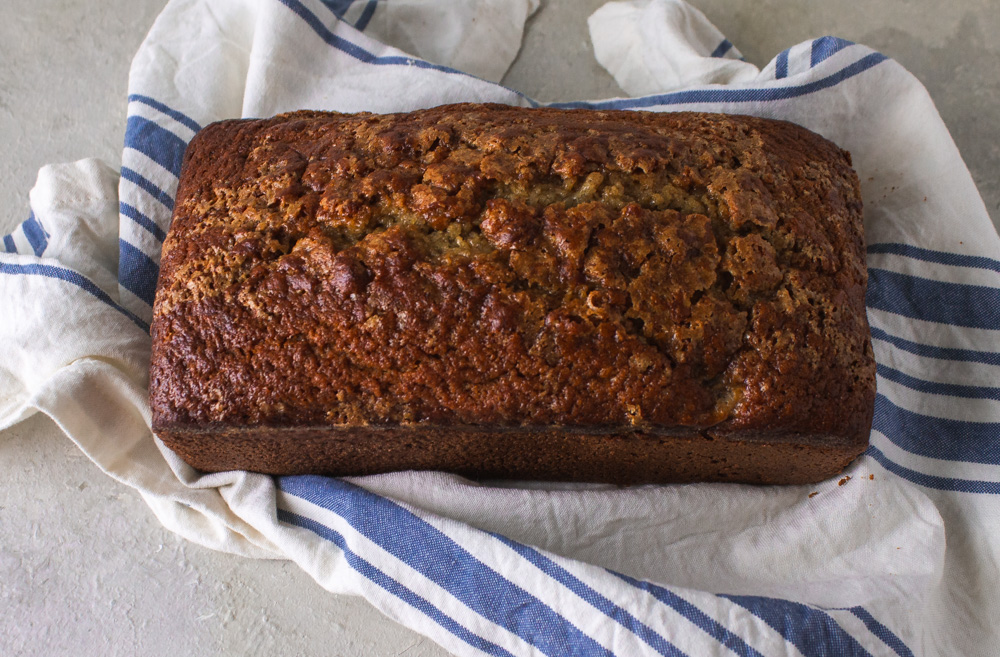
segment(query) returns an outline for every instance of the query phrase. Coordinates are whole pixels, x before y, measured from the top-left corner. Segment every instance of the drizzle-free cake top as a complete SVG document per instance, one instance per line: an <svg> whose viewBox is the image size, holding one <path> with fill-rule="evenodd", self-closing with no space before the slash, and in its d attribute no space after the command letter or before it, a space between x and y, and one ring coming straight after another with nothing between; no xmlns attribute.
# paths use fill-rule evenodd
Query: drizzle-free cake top
<svg viewBox="0 0 1000 657"><path fill-rule="evenodd" d="M846 151L793 123L724 115L514 108L494 105L451 105L408 114L389 115L300 112L263 120L222 121L200 132L188 150L171 230L164 246L154 313L151 399L155 425L345 426L425 424L439 426L630 428L665 434L711 427L747 438L793 436L868 437L875 374L863 301L866 282L859 186Z"/></svg>

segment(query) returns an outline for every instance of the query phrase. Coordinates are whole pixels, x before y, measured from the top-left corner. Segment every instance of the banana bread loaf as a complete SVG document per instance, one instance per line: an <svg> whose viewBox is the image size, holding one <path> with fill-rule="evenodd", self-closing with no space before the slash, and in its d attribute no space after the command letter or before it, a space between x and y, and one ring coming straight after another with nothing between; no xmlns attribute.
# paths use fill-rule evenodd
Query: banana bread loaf
<svg viewBox="0 0 1000 657"><path fill-rule="evenodd" d="M547 479L628 483L708 480L805 484L835 475L866 448L874 404L875 370L864 303L866 279L859 184L847 152L802 127L785 122L733 115L544 109L465 104L392 115L297 112L268 119L221 121L202 130L187 149L171 229L164 245L152 327L151 401L154 430L167 446L201 471L245 469L274 474L311 473L354 475L409 469L439 469L479 478Z"/></svg>

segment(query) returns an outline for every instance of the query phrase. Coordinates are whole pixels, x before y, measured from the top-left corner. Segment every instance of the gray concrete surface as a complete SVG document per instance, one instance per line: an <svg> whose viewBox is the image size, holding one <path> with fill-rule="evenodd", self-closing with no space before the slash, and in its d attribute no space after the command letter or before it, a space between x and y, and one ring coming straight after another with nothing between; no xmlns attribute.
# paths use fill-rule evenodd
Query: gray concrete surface
<svg viewBox="0 0 1000 657"><path fill-rule="evenodd" d="M139 496L104 476L45 418L35 417L0 434L0 619L0 654L5 655L311 655L444 655L439 647L386 619L360 599L329 595L289 563L246 560L213 552L185 542L161 527ZM0 160L0 232L7 232L27 215L27 193L41 164L97 156L117 165L123 136L127 74L130 58L165 0L107 0L97 3L56 0L4 0L0 8L0 139L7 155ZM995 0L889 0L879 3L831 2L802 3L791 0L692 0L755 64L762 65L787 45L828 33L870 45L901 61L927 85L980 187L994 222L1000 224L1000 15ZM609 96L621 91L592 58L585 20L604 0L543 0L543 7L530 22L523 49L504 82L542 100Z"/></svg>
<svg viewBox="0 0 1000 657"><path fill-rule="evenodd" d="M432 642L385 618L361 598L330 595L291 562L248 560L208 550L185 541L163 528L136 493L104 476L47 418L38 415L0 435L0 640L0 655L7 657L110 656L177 657L212 655L313 656L406 655L410 657L432 657L448 654Z"/></svg>

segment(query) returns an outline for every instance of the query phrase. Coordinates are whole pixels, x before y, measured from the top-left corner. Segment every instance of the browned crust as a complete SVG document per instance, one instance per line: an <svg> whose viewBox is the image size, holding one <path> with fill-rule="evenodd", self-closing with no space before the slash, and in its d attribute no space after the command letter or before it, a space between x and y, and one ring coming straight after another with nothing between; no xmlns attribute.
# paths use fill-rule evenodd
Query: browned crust
<svg viewBox="0 0 1000 657"><path fill-rule="evenodd" d="M484 476L618 481L734 480L778 484L833 475L866 447L874 399L874 366L864 305L866 282L859 187L846 151L794 124L739 116L525 109L491 105L454 105L401 115L298 113L266 120L221 122L201 131L187 151L171 232L165 244L154 313L151 388L154 431L199 468L349 474L424 467ZM601 462L613 453L629 454L629 467ZM502 465L458 461L456 453Z"/></svg>

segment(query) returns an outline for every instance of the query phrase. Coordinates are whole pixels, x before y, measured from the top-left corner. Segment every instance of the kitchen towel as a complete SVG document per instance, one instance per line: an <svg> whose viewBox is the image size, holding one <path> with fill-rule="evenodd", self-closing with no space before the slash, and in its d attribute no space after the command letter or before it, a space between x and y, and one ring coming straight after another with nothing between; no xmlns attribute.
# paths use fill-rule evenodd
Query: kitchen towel
<svg viewBox="0 0 1000 657"><path fill-rule="evenodd" d="M700 12L679 0L612 1L589 20L596 57L632 97L592 101L566 99L554 106L739 113L792 120L851 150L864 195L870 285L867 302L878 366L878 394L870 449L841 477L814 486L768 487L710 484L635 487L472 481L442 473L409 472L359 478L275 477L235 472L204 475L188 467L151 435L148 401L149 324L160 246L169 224L181 158L191 136L212 120L301 109L402 111L462 100L536 106L534 99L495 83L517 53L524 23L536 1L452 1L447 12L431 0L171 0L135 56L130 78L125 144L119 171L94 159L44 167L30 196L31 216L0 244L0 325L7 346L0 363L0 429L38 412L46 413L103 471L137 489L166 527L202 545L252 557L292 559L331 592L360 595L388 615L460 655L990 655L1000 641L1000 407L1000 241L959 154L924 87L896 62L864 46L828 36L803 42L781 53L761 71L749 64Z"/></svg>

